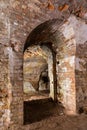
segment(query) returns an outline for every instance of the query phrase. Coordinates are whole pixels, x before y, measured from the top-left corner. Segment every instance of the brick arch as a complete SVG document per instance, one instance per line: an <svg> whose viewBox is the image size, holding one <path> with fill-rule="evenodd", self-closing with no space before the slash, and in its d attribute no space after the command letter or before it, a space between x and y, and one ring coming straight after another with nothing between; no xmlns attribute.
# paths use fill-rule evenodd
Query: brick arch
<svg viewBox="0 0 87 130"><path fill-rule="evenodd" d="M62 103L65 108L68 114L69 113L75 113L76 111L76 96L75 79L75 58L76 48L75 33L72 24L71 19L74 17L72 17L66 20L56 19L52 19L47 21L43 23L42 23L34 29L32 31L28 37L27 38L26 42L24 46L24 52L29 46L38 45L45 45L52 49L54 51L56 55L53 57L55 57L56 65L56 69L55 69L57 76L57 92L58 100ZM74 105L71 105L72 104Z"/></svg>
<svg viewBox="0 0 87 130"><path fill-rule="evenodd" d="M49 56L48 60L49 64L48 65L50 72L49 71L50 82L50 96L53 100L57 101L57 84L56 69L56 53L57 49L56 51L57 47L56 40L56 35L61 35L62 38L62 33L58 31L60 24L61 26L64 22L63 20L59 19L51 19L53 20L49 20L43 23L42 23L39 25L34 29L32 31L28 37L27 38L26 42L24 46L24 50L22 51L26 52L24 51L31 46L35 45L39 45L43 48L42 46L45 46L45 50L47 54L47 48L49 52L49 49L51 52L50 57L48 53L48 58ZM49 60L51 56L53 57L51 58L53 59ZM60 36L58 40L59 40L60 43ZM49 65L51 61L51 63L53 64ZM51 73L52 76L50 76ZM54 79L51 79L52 78Z"/></svg>
<svg viewBox="0 0 87 130"><path fill-rule="evenodd" d="M41 44L39 45L41 46L38 46L40 48L45 54L47 58L46 61L48 65L48 73L49 77L50 81L49 79L50 83L50 90L49 97L52 98L53 101L57 101L57 82L56 78L57 80L56 73L56 53L53 51L51 46L49 46L47 45L52 43L45 43L47 44L43 43ZM36 44L35 46L32 46L32 48L36 46L37 46ZM29 47L26 49L31 49ZM36 86L37 88L38 83L35 84L37 84ZM25 53L26 55L26 50Z"/></svg>
<svg viewBox="0 0 87 130"><path fill-rule="evenodd" d="M53 20L49 20L45 22L40 24L34 29L33 29L27 38L24 46L24 50L22 51L25 51L29 46L34 45L39 45L43 43L46 44L46 42L48 46L52 46L53 49L53 46L56 46L56 40L55 42L56 35L59 35L58 39L59 38L60 41L60 34L62 38L62 34L59 30L59 28L62 24L63 26L64 21L61 19L51 19Z"/></svg>
<svg viewBox="0 0 87 130"><path fill-rule="evenodd" d="M41 47L42 43L45 45L51 46L51 49L56 53L56 57L54 56L56 59L56 65L57 83L57 94L58 99L63 105L64 106L67 113L71 113L75 114L76 110L76 97L75 78L75 59L76 47L76 43L74 35L74 31L71 23L72 19L72 16L70 21L70 19L67 19L67 21L59 20L60 19L45 21L47 22L43 23L35 28L26 39L27 39L24 46L24 52L27 48L28 47L34 45L40 45ZM26 128L26 126L23 126L23 101L24 103L23 94L23 79L22 75L23 71L22 68L20 73L17 72L16 68L13 69L13 80L15 84L12 85L13 93L11 108L12 117L11 117L14 125L13 128L15 128L15 124L16 125L21 128L23 127ZM15 53L14 51L13 56L15 56L15 66L14 67L17 65L16 63L19 63L19 59L20 59L18 56L23 56L23 52L21 50L21 55L17 55L16 51ZM23 67L23 57L21 57L21 61L17 69L21 68L22 65ZM39 28L41 29L39 32ZM44 28L45 25L45 30ZM20 110L21 107L21 112Z"/></svg>

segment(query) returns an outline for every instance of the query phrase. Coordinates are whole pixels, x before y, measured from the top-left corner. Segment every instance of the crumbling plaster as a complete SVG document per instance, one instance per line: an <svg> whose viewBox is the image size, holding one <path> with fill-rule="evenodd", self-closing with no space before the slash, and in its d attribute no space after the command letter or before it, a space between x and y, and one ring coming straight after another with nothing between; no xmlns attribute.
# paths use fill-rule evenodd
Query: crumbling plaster
<svg viewBox="0 0 87 130"><path fill-rule="evenodd" d="M63 23L59 22L58 29L59 27L60 31L63 35L63 37L60 36L62 40L61 41L58 45L57 52L57 61L59 61L59 65L57 65L58 93L60 95L59 99L63 103L65 107L70 109L69 105L70 107L73 99L73 107L72 109L74 110L87 104L87 39L86 35L87 31L87 16L86 9L87 3L85 0L83 3L76 1L74 6L73 0L72 2L64 1L59 2L57 1L53 1L50 6L48 6L48 2L45 0L46 1L40 0L33 0L25 1L9 0L11 1L5 0L1 0L0 3L0 50L1 48L0 55L0 64L1 62L0 69L2 75L6 75L4 77L1 75L0 82L3 85L0 85L4 88L2 92L0 87L1 95L4 95L4 93L7 93L8 97L5 98L3 97L0 98L0 110L2 109L3 113L1 111L0 116L0 130L7 130L5 129L14 130L23 130L29 129L29 126L23 126L23 50L25 42L31 31L35 29L36 27L42 23L43 23L48 20L56 18L62 19ZM59 6L64 4L64 3L68 4L70 8L68 9L58 10ZM82 3L83 9L78 11L79 5L81 5ZM4 56L4 50L6 54L6 50L8 50L8 58L5 54ZM59 37L56 37L55 41L58 41ZM76 15L76 16L72 16L72 13ZM76 18L77 14L80 18ZM70 92L70 87L72 88ZM5 91L6 88L6 92L3 91ZM3 83L2 81L3 78Z"/></svg>

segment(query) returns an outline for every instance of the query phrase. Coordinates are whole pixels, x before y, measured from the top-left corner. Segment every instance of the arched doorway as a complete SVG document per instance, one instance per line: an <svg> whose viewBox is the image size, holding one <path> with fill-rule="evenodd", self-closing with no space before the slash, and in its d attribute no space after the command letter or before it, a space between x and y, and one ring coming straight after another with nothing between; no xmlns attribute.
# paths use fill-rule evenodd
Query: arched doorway
<svg viewBox="0 0 87 130"><path fill-rule="evenodd" d="M24 51L29 47L33 45L41 45L42 42L45 46L45 42L46 43L51 46L53 50L56 50L57 54L57 70L57 80L58 100L60 100L64 106L67 111L70 111L75 114L76 112L76 103L77 103L76 99L77 89L76 91L75 76L75 57L76 43L74 35L73 26L71 25L72 17L71 18L71 22L69 18L67 21L63 22L62 20L54 19L55 20L50 20L38 26L31 32L26 41L25 45L21 44L24 46ZM12 91L13 95L12 100L12 110L11 108L12 116L12 121L15 121L15 117L17 122L16 124L17 126L17 123L23 125L23 104L25 100L23 98L23 82L22 73L23 72L22 68L23 64L22 60L23 58L22 53L23 53L21 49L21 52L19 54L15 52L14 53L12 49L13 54L12 57L13 61L16 58L14 66L13 67L11 57L10 59L10 63L13 68L12 69L13 72L11 73L14 75L11 75ZM18 73L18 68L20 70L21 67L21 72L19 72ZM20 107L21 109L21 115L20 112ZM15 107L15 112L14 110ZM16 69L17 67L17 71ZM54 54L55 56L55 53ZM10 68L11 70L11 67Z"/></svg>
<svg viewBox="0 0 87 130"><path fill-rule="evenodd" d="M57 81L57 98L61 103L64 107L66 111L68 111L72 114L76 112L76 95L75 76L75 55L76 45L73 28L71 24L70 18L69 20L68 18L67 22L57 19L53 19L45 22L41 24L34 29L33 30L28 37L25 43L23 53L22 51L20 56L15 53L12 54L16 56L15 64L13 71L13 73L12 73L14 77L11 78L13 78L12 82L13 86L13 93L14 97L12 97L13 102L12 103L12 117L13 119L16 118L17 123L18 121L18 126L20 123L23 127L24 117L23 105L26 100L25 101L23 90L23 79L22 75L23 71L22 67L23 65L23 61L22 63L24 53L28 47L34 46L34 45L42 47L43 50L45 46L51 50L53 58L52 62L57 64L53 64L54 67L52 68L58 68L56 69L54 69L52 73L54 73L54 75L57 69L57 76L56 75ZM21 67L21 73L17 71L18 69L20 71L19 67L20 69ZM56 82L55 76L54 78L54 82ZM14 106L16 110L14 112ZM17 67L16 65L19 64ZM16 71L16 66L17 68L17 70ZM21 59L20 63L19 61ZM15 81L14 79L15 76ZM21 112L20 110L21 107ZM15 120L11 120L13 121Z"/></svg>
<svg viewBox="0 0 87 130"><path fill-rule="evenodd" d="M73 28L69 20L69 24L68 22L63 23L62 20L54 19L52 20L50 20L43 23L38 26L31 32L26 41L26 43L24 47L24 52L25 52L27 48L35 45L36 47L37 45L39 46L48 54L49 50L49 49L51 50L51 54L50 56L48 55L48 60L50 64L48 64L48 71L50 82L50 97L56 102L58 98L58 102L60 102L64 107L67 113L75 113L76 111L76 100L75 75L74 67L75 65L75 54L76 48L75 44L76 44L74 37L74 33ZM59 26L60 24L61 22L61 26ZM73 47L71 46L72 44L73 46ZM57 77L56 75L57 73ZM74 100L71 100L72 99Z"/></svg>
<svg viewBox="0 0 87 130"><path fill-rule="evenodd" d="M49 92L49 97L53 99L55 102L57 99L57 86L55 78L56 80L56 60L55 62L56 58L54 61L55 56L54 58L54 52L51 51L50 48L49 48L45 45L46 46L42 45L40 46L35 46L29 47L27 51L25 51L24 56L24 62L23 66L24 70L23 69L24 81L24 85L23 90L24 88L24 93L30 94L31 96L34 95L35 92L39 94L40 93L41 95L41 89L43 92L43 90L47 92L48 90Z"/></svg>
<svg viewBox="0 0 87 130"><path fill-rule="evenodd" d="M24 88L23 86L24 91L24 95L26 95L24 99L24 124L31 123L32 123L48 116L48 114L43 114L47 112L44 111L48 111L53 103L51 102L51 98L54 102L57 101L57 84L55 78L56 80L56 61L55 56L54 58L55 53L51 51L51 49L45 45L41 44L40 46L36 45L30 47L25 51L24 56L23 72L24 78ZM33 114L30 114L33 113L34 113L37 108L39 109L39 113L37 110L36 114L37 113L33 118ZM50 116L50 114L52 113L48 112ZM30 113L28 111L32 111ZM44 102L46 103L43 103Z"/></svg>

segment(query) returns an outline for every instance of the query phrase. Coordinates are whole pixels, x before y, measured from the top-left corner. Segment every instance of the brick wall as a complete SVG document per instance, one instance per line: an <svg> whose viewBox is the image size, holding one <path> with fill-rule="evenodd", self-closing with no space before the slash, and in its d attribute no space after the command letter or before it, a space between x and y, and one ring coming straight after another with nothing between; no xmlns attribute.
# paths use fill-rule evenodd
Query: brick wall
<svg viewBox="0 0 87 130"><path fill-rule="evenodd" d="M59 94L60 92L60 99L66 108L67 108L71 105L71 101L69 100L68 99L73 97L74 105L77 105L78 108L84 105L83 102L86 104L87 94L86 96L87 86L86 78L87 64L87 55L86 51L87 45L86 41L87 41L86 35L87 21L87 13L86 15L87 2L84 0L84 2L78 1L72 1L72 2L67 0L55 1L54 0L50 2L46 0L25 0L27 1L17 0L1 0L0 3L0 47L1 51L0 52L0 58L4 62L0 61L1 73L0 83L3 84L0 86L6 86L6 91L7 95L11 95L8 93L12 93L12 100L10 96L9 96L5 98L3 96L3 102L1 97L0 99L0 108L1 110L3 105L7 104L9 105L5 107L7 108L3 108L3 114L0 110L0 129L5 130L9 125L9 130L17 130L28 129L29 126L23 126L23 49L27 38L32 30L42 23L43 23L48 20L56 18L61 19L62 19L62 22L59 22L59 25L53 26L60 29L60 34L63 35L58 37L57 33L55 37L56 44L61 38L60 44L58 44L57 60L59 60L59 65L57 66L58 72L58 85L60 84L58 91ZM80 18L69 17L72 13L73 14ZM75 32L73 33L75 37L71 37L72 32ZM6 77L6 82L3 78L3 76ZM8 86L12 87L12 89L8 89ZM11 120L10 125L9 124L9 120ZM4 52L8 52L5 55ZM2 92L2 95L4 95L4 92ZM6 69L1 69L4 67ZM10 92L8 91L13 90ZM71 94L72 91L72 96ZM68 100L69 102L66 101ZM6 115L6 120L5 118Z"/></svg>

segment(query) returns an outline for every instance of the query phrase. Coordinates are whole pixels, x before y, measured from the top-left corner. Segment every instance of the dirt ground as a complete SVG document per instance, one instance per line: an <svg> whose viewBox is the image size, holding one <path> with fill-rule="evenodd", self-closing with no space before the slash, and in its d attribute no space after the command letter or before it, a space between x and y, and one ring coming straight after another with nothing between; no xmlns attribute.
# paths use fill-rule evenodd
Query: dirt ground
<svg viewBox="0 0 87 130"><path fill-rule="evenodd" d="M41 101L37 102L34 101L34 102L25 103L25 122L23 122L27 125L30 125L30 129L28 130L87 130L87 115L82 113L83 114L73 115L65 115L63 111L64 109L63 107L59 106L58 105L60 104L55 104L49 100L48 102L48 100L44 100L44 102ZM26 111L26 107L27 109L29 111Z"/></svg>
<svg viewBox="0 0 87 130"><path fill-rule="evenodd" d="M64 115L60 116L53 116L48 118L36 123L31 124L30 126L30 130L87 130L87 116L86 115L74 116L67 116Z"/></svg>

